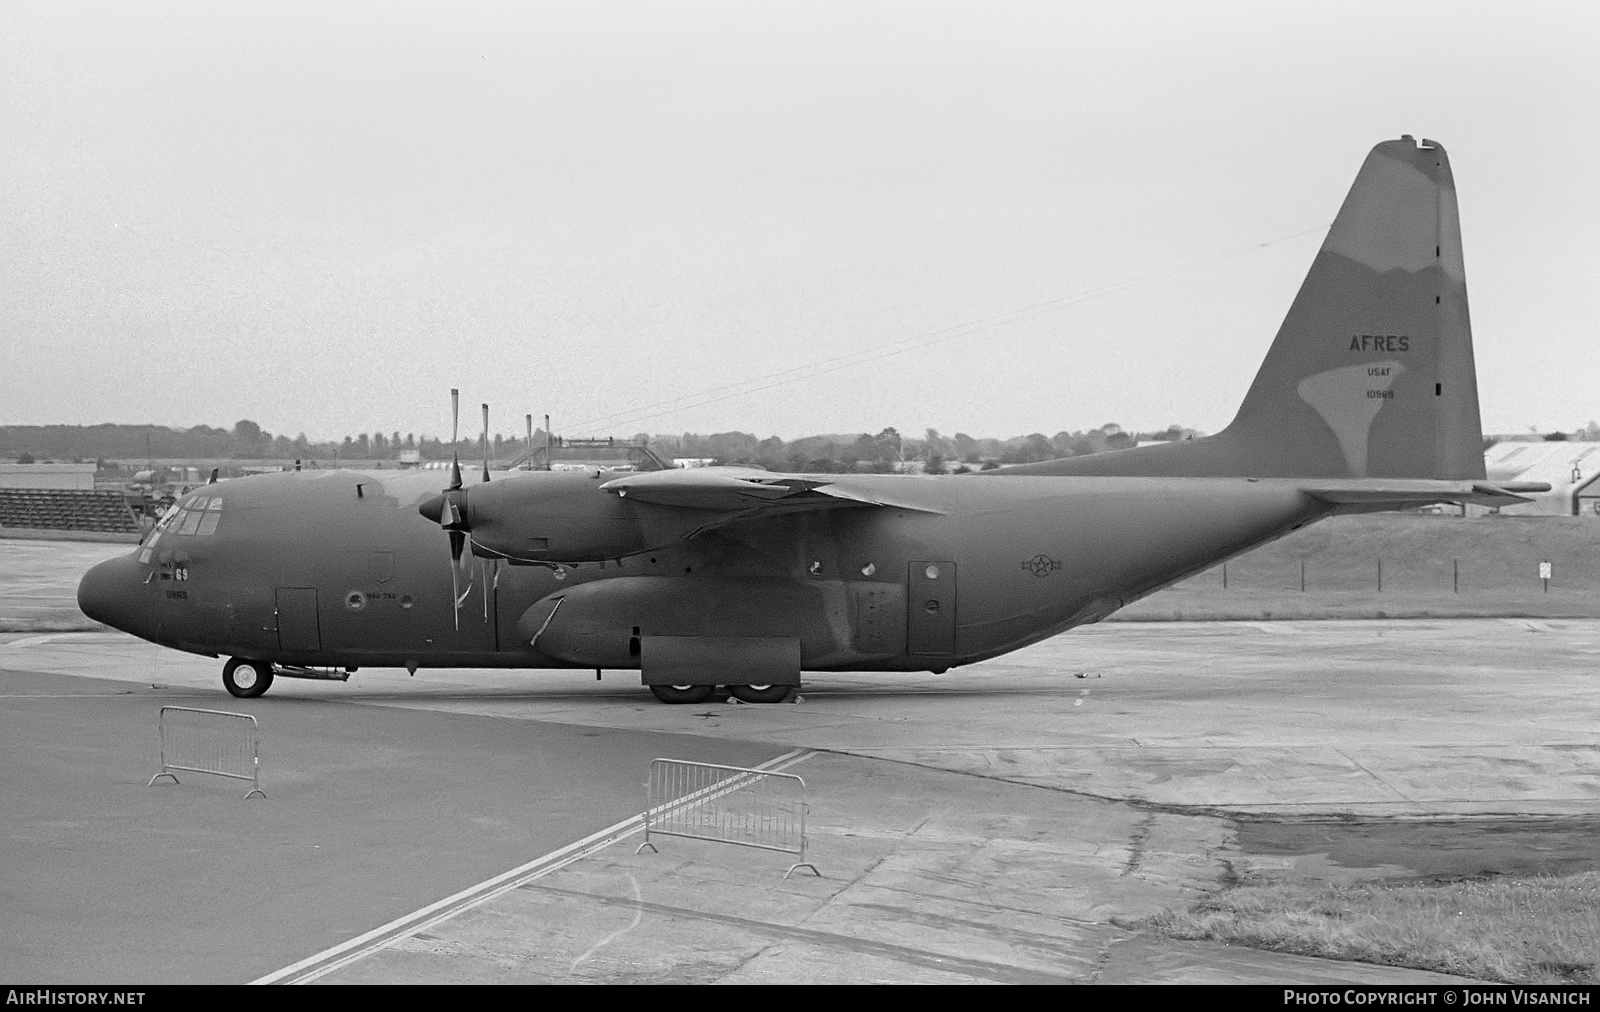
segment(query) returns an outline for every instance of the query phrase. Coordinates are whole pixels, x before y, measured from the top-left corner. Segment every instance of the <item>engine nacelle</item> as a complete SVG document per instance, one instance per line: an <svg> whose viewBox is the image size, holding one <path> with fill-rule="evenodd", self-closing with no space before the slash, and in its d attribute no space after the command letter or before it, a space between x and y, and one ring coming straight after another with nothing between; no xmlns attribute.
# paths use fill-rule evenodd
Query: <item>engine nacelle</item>
<svg viewBox="0 0 1600 1012"><path fill-rule="evenodd" d="M459 506L459 529L470 534L476 554L536 562L573 563L622 558L663 546L688 536L711 519L705 511L655 506L630 500L601 490L605 472L529 472L471 485L449 494ZM423 503L418 511L437 521L444 496Z"/></svg>

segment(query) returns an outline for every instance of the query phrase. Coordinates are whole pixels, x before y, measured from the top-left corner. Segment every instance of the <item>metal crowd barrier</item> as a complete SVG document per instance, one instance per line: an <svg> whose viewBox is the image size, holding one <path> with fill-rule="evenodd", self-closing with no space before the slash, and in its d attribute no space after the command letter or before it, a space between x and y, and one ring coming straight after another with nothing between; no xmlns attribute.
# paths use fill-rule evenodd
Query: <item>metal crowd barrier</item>
<svg viewBox="0 0 1600 1012"><path fill-rule="evenodd" d="M647 847L656 852L652 835L685 837L795 854L799 858L784 875L785 879L804 866L820 877L817 867L806 859L806 790L803 778L792 774L680 760L656 758L650 764L646 788L646 810L643 817L645 839L635 853Z"/></svg>
<svg viewBox="0 0 1600 1012"><path fill-rule="evenodd" d="M245 796L246 800L255 795L266 796L259 782L259 755L257 741L257 721L252 715L175 706L162 706L159 717L162 769L146 786L151 786L164 776L180 783L172 770L212 774L251 782L252 788Z"/></svg>

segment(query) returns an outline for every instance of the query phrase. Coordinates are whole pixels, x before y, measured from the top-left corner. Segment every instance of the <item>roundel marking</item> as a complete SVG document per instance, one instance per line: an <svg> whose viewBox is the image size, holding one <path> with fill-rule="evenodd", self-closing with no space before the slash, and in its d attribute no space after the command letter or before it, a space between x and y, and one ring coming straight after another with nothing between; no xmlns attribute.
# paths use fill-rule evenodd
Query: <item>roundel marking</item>
<svg viewBox="0 0 1600 1012"><path fill-rule="evenodd" d="M1021 563L1021 568L1030 572L1037 578L1044 578L1062 567L1061 562L1041 553Z"/></svg>

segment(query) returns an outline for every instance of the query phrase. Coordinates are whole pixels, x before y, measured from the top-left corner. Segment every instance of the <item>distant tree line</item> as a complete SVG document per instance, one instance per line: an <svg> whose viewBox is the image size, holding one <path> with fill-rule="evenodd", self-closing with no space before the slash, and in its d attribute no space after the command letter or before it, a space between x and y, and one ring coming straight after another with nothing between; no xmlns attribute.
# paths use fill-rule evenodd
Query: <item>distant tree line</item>
<svg viewBox="0 0 1600 1012"><path fill-rule="evenodd" d="M92 461L106 459L247 459L394 460L405 450L416 450L422 460L449 459L453 445L439 439L410 434L374 432L344 437L342 441L310 441L303 432L292 438L265 430L251 420L240 420L230 429L199 425L184 430L154 425L107 424L87 426L0 426L0 459L19 460ZM493 439L496 459L520 451L526 440L497 434ZM462 439L453 447L464 459L482 455L481 439Z"/></svg>
<svg viewBox="0 0 1600 1012"><path fill-rule="evenodd" d="M634 435L633 442L646 441L662 459L693 458L786 471L829 472L897 470L910 460L923 462L927 470L966 470L1037 461L1124 448L1145 440L1174 440L1192 437L1196 431L1173 426L1156 433L1129 433L1114 423L1086 431L1020 435L1008 439L976 438L962 432L949 437L927 428L921 438L903 436L891 426L879 432L813 435L789 441L741 432ZM0 426L0 458L25 462L163 459L240 459L350 461L396 460L406 451L414 451L421 460L447 460L454 451L465 460L482 458L482 439L463 439L453 445L435 437L377 432L344 437L342 441L311 441L302 433L293 438L267 431L251 420L240 420L230 429L200 425L183 430L156 425ZM491 456L503 464L525 452L529 441L522 436L495 434ZM535 431L532 445L543 445L544 431Z"/></svg>
<svg viewBox="0 0 1600 1012"><path fill-rule="evenodd" d="M1142 440L1173 440L1191 437L1195 431L1174 426L1157 433L1128 433L1115 424L1080 432L1061 431L1052 437L1037 433L1004 439L976 438L961 432L947 438L934 429L927 429L921 438L904 436L892 427L876 433L813 435L786 442L775 436L762 440L749 433L732 432L703 435L691 433L648 436L652 449L661 457L713 459L719 463L761 466L770 470L831 473L862 470L891 471L905 461L920 461L928 471L973 469L1046 460L1129 447ZM634 440L647 438L642 432Z"/></svg>

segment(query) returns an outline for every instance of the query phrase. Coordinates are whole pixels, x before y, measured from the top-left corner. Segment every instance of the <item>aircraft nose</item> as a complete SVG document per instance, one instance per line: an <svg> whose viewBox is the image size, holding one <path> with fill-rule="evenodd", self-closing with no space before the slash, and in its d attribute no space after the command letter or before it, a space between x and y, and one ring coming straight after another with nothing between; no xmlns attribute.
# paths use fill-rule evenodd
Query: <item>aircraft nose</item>
<svg viewBox="0 0 1600 1012"><path fill-rule="evenodd" d="M132 555L106 561L91 568L80 580L77 597L80 610L91 619L124 631L135 632L140 594L138 593L144 574Z"/></svg>

